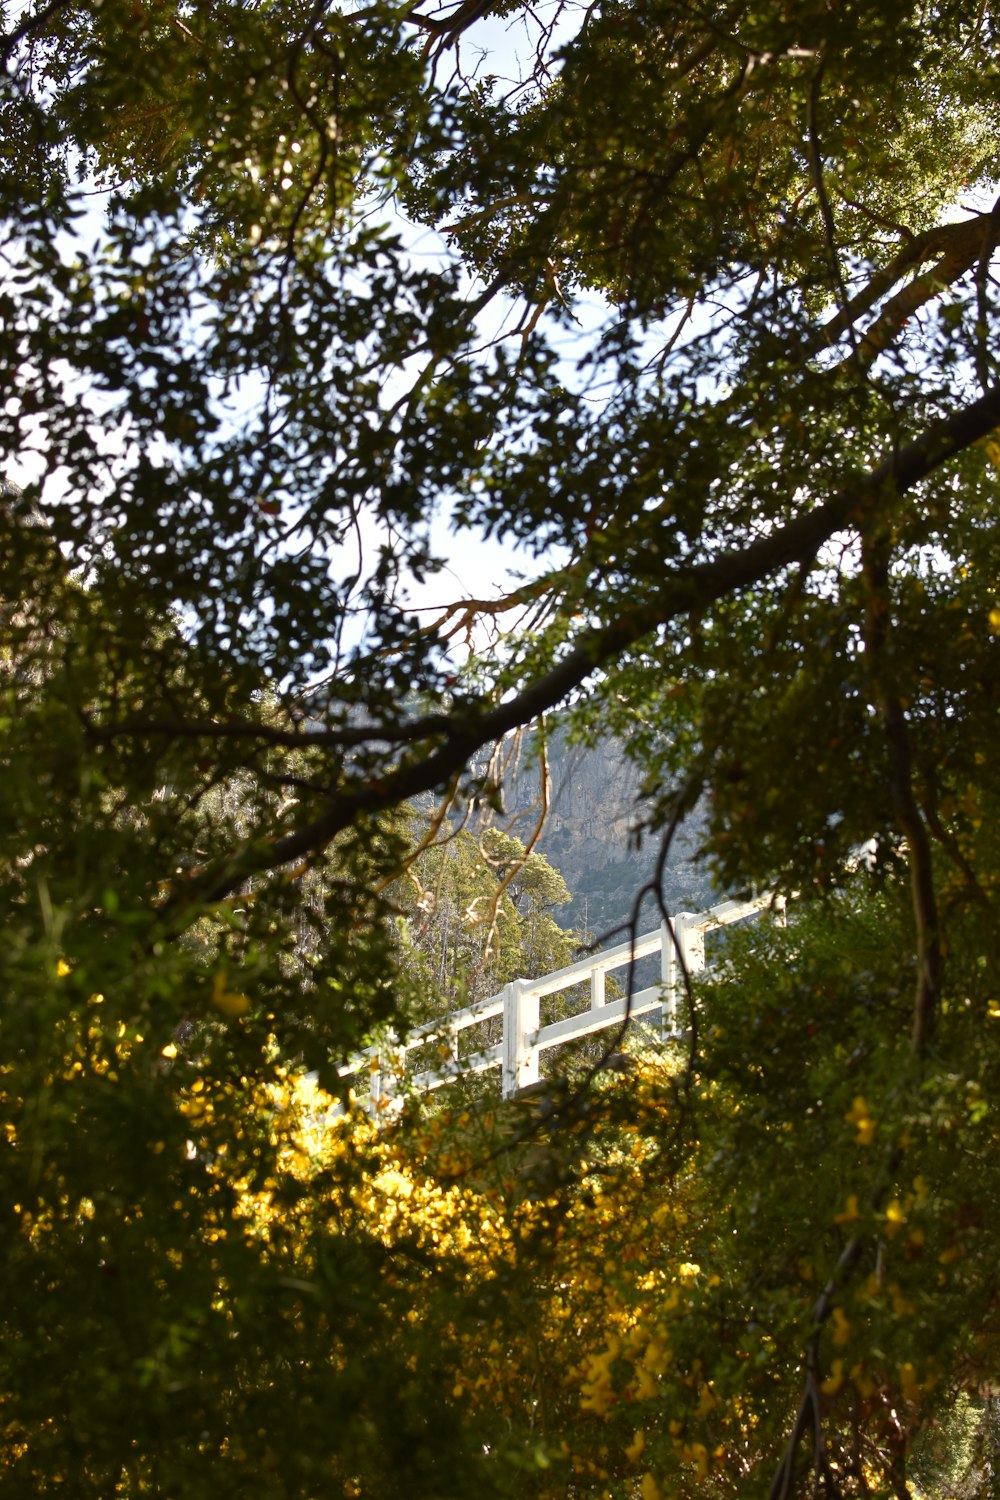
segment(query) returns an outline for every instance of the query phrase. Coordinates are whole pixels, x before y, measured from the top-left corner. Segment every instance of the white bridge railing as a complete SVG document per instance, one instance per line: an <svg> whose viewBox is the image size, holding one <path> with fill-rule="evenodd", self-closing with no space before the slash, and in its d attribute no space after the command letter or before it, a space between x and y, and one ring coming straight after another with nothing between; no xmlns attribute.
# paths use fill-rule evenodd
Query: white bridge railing
<svg viewBox="0 0 1000 1500"><path fill-rule="evenodd" d="M514 980L497 994L414 1029L403 1044L391 1036L351 1058L340 1070L342 1077L370 1074L369 1108L373 1114L395 1107L404 1089L420 1092L432 1091L460 1077L500 1067L502 1095L506 1099L538 1080L541 1052L621 1023L626 1016L637 1018L659 1012L659 1024L665 1037L681 1035L680 1014L685 972L695 975L705 967L705 934L770 909L780 922L784 919L784 898L766 896L743 902L729 901L701 913L682 913L649 934L597 954L539 978ZM607 999L607 975L657 953L660 959L660 981L626 997ZM541 1026L540 1001L589 983L589 1007ZM502 1040L479 1051L460 1057L461 1032L502 1016ZM429 1048L438 1052L441 1062L407 1077L407 1057Z"/></svg>

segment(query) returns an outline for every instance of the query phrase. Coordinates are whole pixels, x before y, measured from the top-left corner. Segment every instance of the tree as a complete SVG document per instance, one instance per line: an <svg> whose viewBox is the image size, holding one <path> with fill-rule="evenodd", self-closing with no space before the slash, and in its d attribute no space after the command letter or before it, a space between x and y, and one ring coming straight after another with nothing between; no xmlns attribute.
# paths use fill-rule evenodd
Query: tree
<svg viewBox="0 0 1000 1500"><path fill-rule="evenodd" d="M467 996L469 1001L494 993L514 977L537 977L573 962L574 936L559 928L549 910L571 899L562 876L538 852L527 852L521 840L489 825L477 836L466 829L456 830L444 843L434 842L409 864L399 898L404 913L400 929L407 963L419 958L424 968L428 993L458 1009L458 996Z"/></svg>
<svg viewBox="0 0 1000 1500"><path fill-rule="evenodd" d="M579 8L367 6L356 13L298 0L201 6L53 1L4 14L0 108L0 359L11 376L0 412L2 572L4 1084L10 1205L3 1377L5 1463L15 1492L68 1484L93 1495L257 1490L263 1495L399 1485L434 1495L505 1481L470 1427L433 1428L434 1341L397 1337L414 1270L359 1224L300 1243L244 1233L238 1205L257 1182L296 1199L270 1104L290 1067L337 1086L337 1062L377 1025L405 1021L419 998L399 951L393 887L412 852L398 809L432 793L453 813L503 799L499 761L479 753L521 726L564 713L582 736L620 732L649 777L649 833L664 838L700 795L712 809L706 851L722 881L798 890L834 935L821 962L809 937L691 1006L691 1047L662 1161L730 1194L734 1225L712 1313L685 1326L687 1374L720 1350L719 1389L755 1360L768 1396L737 1482L790 1496L811 1468L828 1495L907 1486L907 1444L918 1424L993 1379L992 1145L996 939L997 448L995 16L954 3L744 3L699 10L667 0ZM411 592L442 567L441 518L530 552L538 568L504 594L455 600L427 622ZM502 14L524 31L520 57L476 64L477 36ZM704 1435L701 1444L685 1482L734 1486ZM386 1349L385 1386L359 1383L354 1348ZM70 1360L90 1378L54 1395L48 1378ZM291 962L306 917L323 939ZM199 1433L187 1458L162 1432ZM192 1115L210 1120L209 1143L194 1144ZM428 260L412 228L438 237Z"/></svg>

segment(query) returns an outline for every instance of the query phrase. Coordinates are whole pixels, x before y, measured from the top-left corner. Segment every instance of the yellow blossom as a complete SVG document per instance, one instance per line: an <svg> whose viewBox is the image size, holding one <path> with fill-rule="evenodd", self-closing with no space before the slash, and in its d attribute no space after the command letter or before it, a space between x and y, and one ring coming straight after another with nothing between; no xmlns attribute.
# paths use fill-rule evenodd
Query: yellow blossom
<svg viewBox="0 0 1000 1500"><path fill-rule="evenodd" d="M717 1405L717 1399L707 1383L702 1383L699 1388L699 1400L696 1410L696 1415L700 1418L707 1416Z"/></svg>
<svg viewBox="0 0 1000 1500"><path fill-rule="evenodd" d="M657 1482L651 1473L647 1472L643 1476L640 1490L641 1500L663 1500L662 1492Z"/></svg>
<svg viewBox="0 0 1000 1500"><path fill-rule="evenodd" d="M671 1355L669 1350L665 1349L656 1339L650 1339L642 1359L642 1366L652 1374L662 1374L670 1362Z"/></svg>
<svg viewBox="0 0 1000 1500"><path fill-rule="evenodd" d="M704 1444L700 1443L684 1444L682 1452L682 1460L695 1468L697 1477L702 1480L708 1476L710 1461L708 1451Z"/></svg>
<svg viewBox="0 0 1000 1500"><path fill-rule="evenodd" d="M225 971L219 970L214 977L210 1004L217 1010L230 1019L237 1019L247 1014L251 1007L251 1001L244 995L227 990Z"/></svg>
<svg viewBox="0 0 1000 1500"><path fill-rule="evenodd" d="M617 1399L613 1386L611 1368L620 1351L620 1341L614 1336L605 1351L588 1357L585 1380L581 1388L580 1406L582 1410L592 1410L598 1415L605 1415Z"/></svg>
<svg viewBox="0 0 1000 1500"><path fill-rule="evenodd" d="M845 1113L844 1118L846 1122L854 1124L857 1128L856 1144L864 1146L871 1144L876 1132L876 1125L874 1120L871 1116L864 1095L857 1095L854 1099L850 1110Z"/></svg>
<svg viewBox="0 0 1000 1500"><path fill-rule="evenodd" d="M858 1204L858 1195L850 1194L847 1199L845 1209L833 1216L833 1223L837 1225L844 1225L858 1221L861 1217Z"/></svg>
<svg viewBox="0 0 1000 1500"><path fill-rule="evenodd" d="M921 1389L914 1365L907 1361L899 1364L898 1369L900 1384L904 1398L916 1404L919 1400Z"/></svg>
<svg viewBox="0 0 1000 1500"><path fill-rule="evenodd" d="M643 1431L635 1431L632 1443L627 1446L624 1450L626 1458L631 1462L635 1461L639 1458L643 1451L645 1446L645 1439Z"/></svg>
<svg viewBox="0 0 1000 1500"><path fill-rule="evenodd" d="M902 1226L907 1222L906 1215L898 1198L893 1198L886 1208L886 1233L891 1236L895 1235Z"/></svg>
<svg viewBox="0 0 1000 1500"><path fill-rule="evenodd" d="M831 1320L833 1327L832 1339L835 1346L842 1347L848 1343L851 1331L851 1325L840 1306L833 1308Z"/></svg>
<svg viewBox="0 0 1000 1500"><path fill-rule="evenodd" d="M892 1303L894 1314L898 1317L914 1314L915 1306L902 1292L897 1283L893 1283L888 1288Z"/></svg>
<svg viewBox="0 0 1000 1500"><path fill-rule="evenodd" d="M832 1361L830 1375L821 1384L820 1389L825 1396L833 1396L839 1391L844 1382L844 1359L838 1358Z"/></svg>

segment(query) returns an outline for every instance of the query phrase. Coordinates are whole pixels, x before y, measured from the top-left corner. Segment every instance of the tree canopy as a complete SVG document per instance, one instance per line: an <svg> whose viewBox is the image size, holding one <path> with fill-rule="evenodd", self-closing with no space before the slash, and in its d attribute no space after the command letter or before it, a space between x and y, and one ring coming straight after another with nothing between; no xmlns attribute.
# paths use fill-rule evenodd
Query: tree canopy
<svg viewBox="0 0 1000 1500"><path fill-rule="evenodd" d="M180 1495L562 1494L906 1494L966 1424L980 1422L966 1485L989 1483L996 1302L997 839L998 547L998 20L990 5L861 0L420 3L54 1L0 6L0 660L5 1290L0 1378L0 1483L13 1494ZM408 878L434 866L465 816L502 815L506 736L531 726L545 803L545 723L560 716L580 738L619 734L647 778L643 834L663 841L699 800L708 810L705 855L723 886L797 892L800 921L730 957L719 981L688 997L688 1044L670 1081L556 1086L524 1167L504 1123L480 1152L458 1122L439 1191L476 1208L455 1242L371 1208L387 1145L349 1131L311 1154L284 1115L296 1075L339 1089L338 1063L378 1029L425 1015L432 965L407 958ZM499 825L479 883L522 952L557 954L543 867ZM463 535L516 549L521 578L452 598L444 569ZM501 1396L457 1373L470 1348L531 1375ZM556 1243L581 1272L600 1330L560 1281ZM567 1318L578 1338L572 1370L553 1351ZM490 1263L464 1253L496 1234ZM507 1156L500 1189L482 1174Z"/></svg>

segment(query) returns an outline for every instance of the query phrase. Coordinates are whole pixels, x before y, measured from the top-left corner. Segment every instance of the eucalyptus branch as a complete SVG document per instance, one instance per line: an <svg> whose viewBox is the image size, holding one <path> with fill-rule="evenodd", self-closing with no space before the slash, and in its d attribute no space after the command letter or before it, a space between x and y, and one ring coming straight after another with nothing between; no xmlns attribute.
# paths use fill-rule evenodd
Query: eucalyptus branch
<svg viewBox="0 0 1000 1500"><path fill-rule="evenodd" d="M380 880L375 887L375 894L378 894L401 876L410 874L413 866L423 853L433 846L438 845L440 832L456 800L458 789L458 779L457 774L448 786L430 817L427 831L405 858L398 868Z"/></svg>
<svg viewBox="0 0 1000 1500"><path fill-rule="evenodd" d="M482 920L489 923L482 957L476 971L485 963L492 950L492 946L496 933L501 900L504 893L525 866L543 831L549 808L551 779L549 768L543 718L539 722L540 792L538 802L538 814L521 856L515 859L492 894L489 915ZM484 858L489 858L481 848Z"/></svg>
<svg viewBox="0 0 1000 1500"><path fill-rule="evenodd" d="M864 332L857 349L836 368L864 373L898 335L907 321L919 310L976 265L988 264L990 255L1000 239L1000 215L993 211L957 225L946 225L935 231L929 244L944 248L936 262L929 270L913 279L888 301L874 322Z"/></svg>
<svg viewBox="0 0 1000 1500"><path fill-rule="evenodd" d="M835 344L841 336L852 331L859 319L872 310L911 269L935 260L936 266L904 287L886 306L862 337L859 349L837 368L845 368L856 358L858 368L866 370L914 312L990 253L1000 238L1000 216L995 205L992 211L955 224L945 224L909 238L887 265L879 270L797 352L803 362Z"/></svg>

